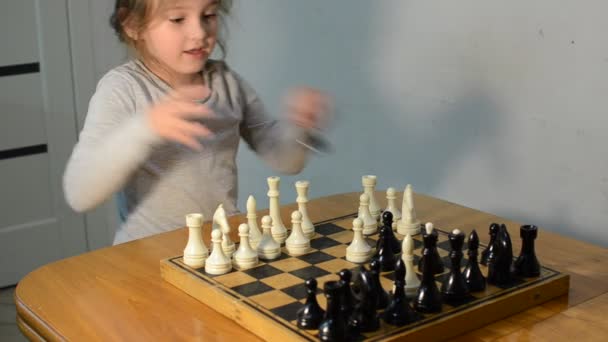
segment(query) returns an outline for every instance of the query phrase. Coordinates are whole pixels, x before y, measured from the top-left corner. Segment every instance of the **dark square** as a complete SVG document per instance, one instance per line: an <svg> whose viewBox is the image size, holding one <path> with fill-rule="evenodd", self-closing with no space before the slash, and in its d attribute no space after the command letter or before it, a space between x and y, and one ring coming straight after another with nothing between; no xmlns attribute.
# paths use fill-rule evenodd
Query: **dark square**
<svg viewBox="0 0 608 342"><path fill-rule="evenodd" d="M293 321L297 319L297 313L300 308L304 306L302 305L305 305L299 302L294 302L289 304L278 307L270 310L272 312L276 315L284 319L289 322Z"/></svg>
<svg viewBox="0 0 608 342"><path fill-rule="evenodd" d="M259 280L279 274L283 273L282 271L269 265L265 264L265 265L242 271L242 272L251 276Z"/></svg>
<svg viewBox="0 0 608 342"><path fill-rule="evenodd" d="M301 284L294 285L287 288L282 289L281 291L298 300L303 299L307 297L307 291L306 287L304 283L299 283ZM320 289L318 287L316 293L320 293Z"/></svg>
<svg viewBox="0 0 608 342"><path fill-rule="evenodd" d="M502 289L508 289L522 284L526 281L524 279L514 278L513 277L512 281L507 284L501 285L497 285L493 284L491 285Z"/></svg>
<svg viewBox="0 0 608 342"><path fill-rule="evenodd" d="M291 257L291 256L283 252L282 252L278 258L271 260L266 260L266 262L270 264L270 263L286 259Z"/></svg>
<svg viewBox="0 0 608 342"><path fill-rule="evenodd" d="M335 240L326 237L322 237L320 238L314 239L310 241L310 244L312 248L320 250L323 249L335 246L341 244L341 243Z"/></svg>
<svg viewBox="0 0 608 342"><path fill-rule="evenodd" d="M315 232L318 234L327 236L328 235L334 234L340 232L344 230L345 229L341 227L331 223L326 223L315 227Z"/></svg>
<svg viewBox="0 0 608 342"><path fill-rule="evenodd" d="M232 288L232 290L246 297L257 295L263 293L273 290L275 289L259 281L253 282L238 286Z"/></svg>
<svg viewBox="0 0 608 342"><path fill-rule="evenodd" d="M294 275L300 278L305 280L309 278L317 278L331 273L320 268L314 266L310 266L305 268L290 272L289 273Z"/></svg>
<svg viewBox="0 0 608 342"><path fill-rule="evenodd" d="M445 269L447 270L451 270L452 266L452 264L451 260L449 256L444 256L442 259L444 266ZM461 267L461 268L465 266L467 262L463 256L460 263Z"/></svg>
<svg viewBox="0 0 608 342"><path fill-rule="evenodd" d="M451 248L449 240L447 240L437 243L437 247L438 249L442 249L447 251L451 251ZM463 250L467 249L467 245L465 242L463 245L462 251Z"/></svg>
<svg viewBox="0 0 608 342"><path fill-rule="evenodd" d="M297 257L299 259L314 265L315 264L334 259L335 257L332 256L327 254L320 251L317 251L312 253Z"/></svg>
<svg viewBox="0 0 608 342"><path fill-rule="evenodd" d="M443 301L447 304L453 307L458 307L469 303L477 299L474 296L470 295L469 295L465 297L465 298L457 300L449 300L445 298L443 298Z"/></svg>

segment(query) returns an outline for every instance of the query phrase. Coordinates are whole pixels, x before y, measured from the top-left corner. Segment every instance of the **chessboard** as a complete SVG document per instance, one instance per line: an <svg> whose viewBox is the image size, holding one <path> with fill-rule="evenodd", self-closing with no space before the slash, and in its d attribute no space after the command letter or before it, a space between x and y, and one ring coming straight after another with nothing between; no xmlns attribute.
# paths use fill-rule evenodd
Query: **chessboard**
<svg viewBox="0 0 608 342"><path fill-rule="evenodd" d="M182 255L161 260L161 276L167 281L265 340L305 340L318 341L318 331L298 329L296 319L297 311L304 305L307 296L306 279L315 278L318 283L317 301L322 308L326 309L326 300L323 294L323 286L325 282L339 279L337 273L344 269L355 272L359 265L345 260L346 248L353 238L352 224L357 213L315 223L315 235L311 241L310 253L296 257L288 255L284 246L280 257L271 261L260 261L256 267L244 270L233 270L226 274L216 276L205 273L204 268L194 269L183 263ZM416 321L401 327L391 326L382 321L379 330L367 333L361 333L352 339L371 341L401 338L420 338L432 340L449 338L488 324L567 293L569 286L569 276L556 270L543 266L541 261L541 271L539 277L519 279L505 286L488 285L484 291L471 293L468 299L453 305L444 303L441 312L432 314L419 314ZM439 228L437 248L446 268L444 273L435 276L438 289L447 278L450 264L448 233ZM393 288L394 272L381 272L380 281L387 293ZM414 237L414 261L417 266L422 246L422 238L419 234ZM375 246L379 234L366 237L371 246ZM480 265L482 273L487 277L487 267ZM462 266L467 261L465 251ZM404 237L395 233L401 241ZM480 245L480 253L486 246ZM480 236L488 232L479 231Z"/></svg>

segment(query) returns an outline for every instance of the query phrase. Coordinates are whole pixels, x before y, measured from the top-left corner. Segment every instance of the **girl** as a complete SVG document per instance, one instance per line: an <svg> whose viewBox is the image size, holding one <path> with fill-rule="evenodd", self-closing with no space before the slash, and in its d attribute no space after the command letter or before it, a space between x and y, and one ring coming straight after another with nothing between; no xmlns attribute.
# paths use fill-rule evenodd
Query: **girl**
<svg viewBox="0 0 608 342"><path fill-rule="evenodd" d="M237 167L235 162L240 137L277 172L296 174L304 167L308 153L308 131L318 126L327 108L327 97L312 89L293 90L287 102L287 116L282 120L272 120L267 117L262 103L251 86L223 61L208 59L217 44L223 50L223 42L217 40L221 21L230 10L231 0L117 0L111 22L120 39L134 49L135 59L108 72L100 81L90 102L85 124L65 170L64 187L67 201L74 210L81 212L91 210L118 191L119 212L122 223L115 236L114 245L183 226L184 213L201 212L209 219L218 204L223 203L228 214L237 213Z"/></svg>

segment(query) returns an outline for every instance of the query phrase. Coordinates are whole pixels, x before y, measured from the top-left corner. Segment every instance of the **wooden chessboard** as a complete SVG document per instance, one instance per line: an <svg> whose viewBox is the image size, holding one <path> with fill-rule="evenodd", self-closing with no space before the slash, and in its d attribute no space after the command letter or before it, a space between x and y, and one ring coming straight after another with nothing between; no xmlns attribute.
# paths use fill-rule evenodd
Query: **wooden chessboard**
<svg viewBox="0 0 608 342"><path fill-rule="evenodd" d="M257 267L243 271L233 270L229 273L219 276L207 275L203 269L193 269L183 263L182 255L160 261L162 278L266 340L284 341L296 339L318 341L317 332L299 329L296 324L296 313L306 299L305 280L311 277L317 278L319 291L317 298L321 307L325 309L326 301L322 291L324 283L329 280L338 280L337 272L343 269L356 269L358 265L345 260L346 248L352 239L352 222L356 214L315 223L316 236L311 240L311 253L297 257L288 256L284 247L282 255L276 260L260 263ZM441 313L420 315L419 320L403 327L391 326L382 321L379 331L361 334L358 339L373 341L407 337L429 339L441 339L458 335L532 307L569 292L569 275L543 266L539 277L518 280L508 286L500 287L488 285L485 291L473 293L469 299L455 306L444 304ZM435 277L439 288L449 273L449 243L446 232L437 229L439 233L438 250L447 270ZM383 272L380 277L384 289L388 291L393 287L393 272ZM422 243L421 235L414 236L416 266L420 255ZM368 237L371 246L375 246L378 234ZM480 265L483 274L487 276L487 267ZM479 231L480 237L488 232ZM486 246L480 245L480 253ZM400 241L404 237L396 234ZM466 253L462 265L466 264Z"/></svg>

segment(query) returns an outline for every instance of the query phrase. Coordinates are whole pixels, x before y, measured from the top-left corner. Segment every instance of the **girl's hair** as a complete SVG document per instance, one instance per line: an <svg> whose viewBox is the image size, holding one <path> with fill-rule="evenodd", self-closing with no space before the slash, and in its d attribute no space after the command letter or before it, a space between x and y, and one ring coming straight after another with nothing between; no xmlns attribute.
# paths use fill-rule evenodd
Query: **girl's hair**
<svg viewBox="0 0 608 342"><path fill-rule="evenodd" d="M159 6L159 1L167 1L165 0L116 0L114 12L110 18L110 24L113 29L120 40L141 53L138 48L136 42L132 38L128 36L125 30L125 25L129 25L136 29L137 33L141 33L147 26L153 14L153 11L157 10L154 5ZM231 0L217 0L219 11L219 17L225 17L229 15L233 1ZM222 53L223 58L226 54L226 45L223 33L221 29L218 38L217 43ZM225 32L224 20L221 20L220 23Z"/></svg>

